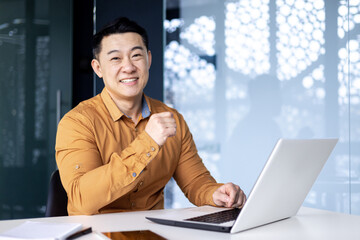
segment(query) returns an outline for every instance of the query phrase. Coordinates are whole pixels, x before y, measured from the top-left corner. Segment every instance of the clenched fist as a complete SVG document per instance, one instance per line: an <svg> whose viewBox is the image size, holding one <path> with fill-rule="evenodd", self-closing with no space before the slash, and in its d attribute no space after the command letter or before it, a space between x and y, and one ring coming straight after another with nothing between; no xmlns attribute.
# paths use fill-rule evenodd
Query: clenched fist
<svg viewBox="0 0 360 240"><path fill-rule="evenodd" d="M148 134L159 146L161 146L166 142L167 138L175 135L176 133L176 123L172 113L170 112L161 112L163 113L152 114L145 128L145 130Z"/></svg>

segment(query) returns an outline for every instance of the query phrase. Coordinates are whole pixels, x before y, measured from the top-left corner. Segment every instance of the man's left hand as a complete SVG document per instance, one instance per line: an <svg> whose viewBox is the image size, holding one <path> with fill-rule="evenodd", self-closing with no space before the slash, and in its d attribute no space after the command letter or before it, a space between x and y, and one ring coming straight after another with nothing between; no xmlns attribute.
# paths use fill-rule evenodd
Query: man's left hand
<svg viewBox="0 0 360 240"><path fill-rule="evenodd" d="M213 194L213 200L214 202L217 206L233 208L241 208L245 204L246 198L245 194L244 193L240 188L239 186L232 183L226 183L217 189Z"/></svg>

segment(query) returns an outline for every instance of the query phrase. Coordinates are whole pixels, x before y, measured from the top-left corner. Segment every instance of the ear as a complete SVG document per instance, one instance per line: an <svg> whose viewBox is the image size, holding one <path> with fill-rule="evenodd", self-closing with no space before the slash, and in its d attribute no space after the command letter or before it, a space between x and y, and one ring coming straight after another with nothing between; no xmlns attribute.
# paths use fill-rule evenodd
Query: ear
<svg viewBox="0 0 360 240"><path fill-rule="evenodd" d="M148 50L148 55L147 53L148 57L148 69L149 71L152 61L152 57L151 52L152 51Z"/></svg>
<svg viewBox="0 0 360 240"><path fill-rule="evenodd" d="M94 71L100 79L101 77L102 79L103 74L102 76L102 72L100 64L98 60L97 59L93 59L91 62L91 65Z"/></svg>

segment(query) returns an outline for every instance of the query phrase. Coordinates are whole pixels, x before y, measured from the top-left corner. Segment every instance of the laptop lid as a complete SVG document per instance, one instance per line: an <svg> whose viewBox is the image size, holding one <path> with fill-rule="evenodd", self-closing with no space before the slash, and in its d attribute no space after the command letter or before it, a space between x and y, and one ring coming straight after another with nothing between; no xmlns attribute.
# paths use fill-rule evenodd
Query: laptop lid
<svg viewBox="0 0 360 240"><path fill-rule="evenodd" d="M280 139L275 146L266 163L253 188L249 195L248 199L231 230L232 233L244 230L287 218L295 215L301 206L307 195L330 155L336 144L339 139L308 139L304 140L292 139Z"/></svg>
<svg viewBox="0 0 360 240"><path fill-rule="evenodd" d="M202 223L185 220L191 217L204 215L208 213L224 210L223 208L216 208L207 206L189 209L178 209L163 213L156 216L146 217L148 219L161 224L217 231L229 232L233 233L245 230L294 216L299 209L316 179L339 139L308 139L304 140L288 139L280 139L276 144L254 186L248 197L247 201L237 218L235 222L218 224L210 223Z"/></svg>

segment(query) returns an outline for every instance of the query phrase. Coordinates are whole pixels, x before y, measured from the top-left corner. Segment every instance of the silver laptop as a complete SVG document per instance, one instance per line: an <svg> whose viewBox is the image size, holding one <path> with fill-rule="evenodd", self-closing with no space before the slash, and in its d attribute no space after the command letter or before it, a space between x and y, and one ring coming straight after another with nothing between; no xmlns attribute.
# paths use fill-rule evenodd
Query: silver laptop
<svg viewBox="0 0 360 240"><path fill-rule="evenodd" d="M301 206L316 179L339 139L308 139L304 140L294 139L280 139L276 144L254 186L248 197L247 201L242 209L231 209L206 206L184 209L174 209L165 211L146 217L148 219L154 222L167 225L209 230L234 233L263 225L288 218L295 215Z"/></svg>

